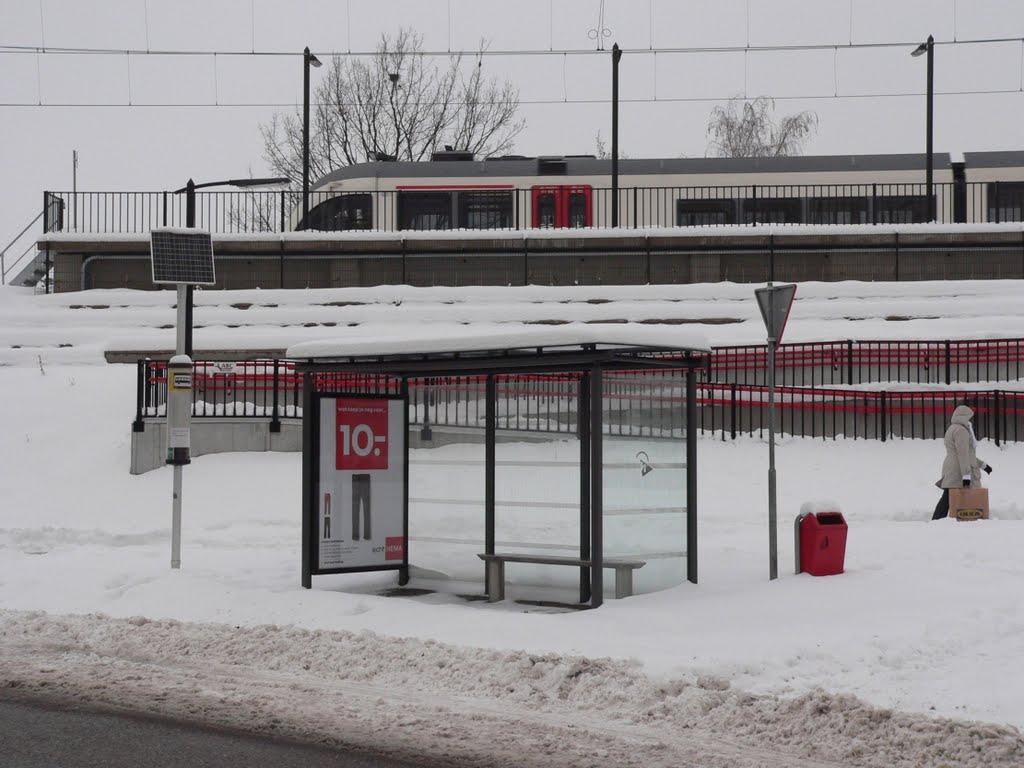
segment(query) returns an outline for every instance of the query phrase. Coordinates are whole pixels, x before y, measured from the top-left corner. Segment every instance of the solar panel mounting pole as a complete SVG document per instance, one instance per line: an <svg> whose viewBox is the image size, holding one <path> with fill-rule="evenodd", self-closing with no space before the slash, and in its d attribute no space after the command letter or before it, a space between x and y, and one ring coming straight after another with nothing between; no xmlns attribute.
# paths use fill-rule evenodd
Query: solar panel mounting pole
<svg viewBox="0 0 1024 768"><path fill-rule="evenodd" d="M187 352L189 345L189 290L194 284L215 285L215 271L210 233L184 229L156 229L151 231L150 242L153 284L174 284L177 298L175 336L175 353L167 363L166 432L166 463L173 466L172 500L171 569L180 569L182 502L182 467L190 462L191 434L191 411L193 399L193 363ZM191 198L195 186L190 179L188 189Z"/></svg>
<svg viewBox="0 0 1024 768"><path fill-rule="evenodd" d="M176 570L180 568L183 464L174 464L173 469L172 494L172 531L171 554L171 568ZM176 340L176 358L186 355L186 327L188 312L189 296L192 286L178 283L176 287L177 295ZM172 374L169 368L168 375L169 387ZM168 414L168 429L171 429L170 418Z"/></svg>

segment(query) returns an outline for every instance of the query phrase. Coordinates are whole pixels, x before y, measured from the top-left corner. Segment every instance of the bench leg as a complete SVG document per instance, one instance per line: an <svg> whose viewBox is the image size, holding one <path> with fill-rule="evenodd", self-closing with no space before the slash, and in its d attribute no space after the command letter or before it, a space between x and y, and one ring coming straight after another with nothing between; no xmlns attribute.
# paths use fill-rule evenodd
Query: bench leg
<svg viewBox="0 0 1024 768"><path fill-rule="evenodd" d="M617 567L615 570L615 595L616 599L621 599L633 595L633 568L621 568Z"/></svg>
<svg viewBox="0 0 1024 768"><path fill-rule="evenodd" d="M504 562L499 560L486 561L486 583L488 598L488 602L497 602L504 599L504 589L505 585L504 572Z"/></svg>

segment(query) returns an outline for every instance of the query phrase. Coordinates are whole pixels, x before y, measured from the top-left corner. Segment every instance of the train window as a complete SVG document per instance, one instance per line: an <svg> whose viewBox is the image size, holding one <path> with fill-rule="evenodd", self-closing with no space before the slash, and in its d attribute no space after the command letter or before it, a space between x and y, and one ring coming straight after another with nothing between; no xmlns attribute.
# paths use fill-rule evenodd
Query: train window
<svg viewBox="0 0 1024 768"><path fill-rule="evenodd" d="M368 229L372 228L372 197L370 193L355 193L334 196L315 206L308 213L308 227L305 220L300 220L297 230L338 231Z"/></svg>
<svg viewBox="0 0 1024 768"><path fill-rule="evenodd" d="M708 226L736 224L736 204L734 199L706 199L702 200L680 199L676 201L676 226Z"/></svg>
<svg viewBox="0 0 1024 768"><path fill-rule="evenodd" d="M742 201L743 207L743 222L747 224L756 223L802 223L802 198L747 198Z"/></svg>
<svg viewBox="0 0 1024 768"><path fill-rule="evenodd" d="M474 229L497 229L510 228L512 220L512 191L465 191L458 194L459 226L463 228Z"/></svg>
<svg viewBox="0 0 1024 768"><path fill-rule="evenodd" d="M1018 182L994 182L987 185L988 217L988 222L1016 222L1024 220L1024 183Z"/></svg>
<svg viewBox="0 0 1024 768"><path fill-rule="evenodd" d="M865 224L871 222L868 198L864 197L821 197L808 199L807 223L814 224Z"/></svg>
<svg viewBox="0 0 1024 768"><path fill-rule="evenodd" d="M537 194L535 200L535 226L542 228L552 228L556 227L556 196L554 191Z"/></svg>
<svg viewBox="0 0 1024 768"><path fill-rule="evenodd" d="M585 228L589 226L589 211L588 196L583 192L570 192L568 196L568 226L571 228Z"/></svg>
<svg viewBox="0 0 1024 768"><path fill-rule="evenodd" d="M403 191L398 191L398 224L400 230L444 230L452 228L452 194L448 192L437 192Z"/></svg>
<svg viewBox="0 0 1024 768"><path fill-rule="evenodd" d="M893 195L875 197L875 213L874 222L882 224L905 223L922 223L928 221L928 199L926 195Z"/></svg>

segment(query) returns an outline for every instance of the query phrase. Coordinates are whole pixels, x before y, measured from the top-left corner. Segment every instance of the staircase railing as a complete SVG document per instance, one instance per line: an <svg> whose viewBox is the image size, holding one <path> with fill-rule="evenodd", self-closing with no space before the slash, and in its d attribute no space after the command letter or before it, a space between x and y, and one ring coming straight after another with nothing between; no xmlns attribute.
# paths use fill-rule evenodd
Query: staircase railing
<svg viewBox="0 0 1024 768"><path fill-rule="evenodd" d="M46 211L40 211L0 252L0 285L6 285L8 281L8 275L14 273L20 266L25 258L35 247L36 240L33 236L30 242L18 256L12 259L8 259L8 254L16 251L20 247L19 242L43 216Z"/></svg>

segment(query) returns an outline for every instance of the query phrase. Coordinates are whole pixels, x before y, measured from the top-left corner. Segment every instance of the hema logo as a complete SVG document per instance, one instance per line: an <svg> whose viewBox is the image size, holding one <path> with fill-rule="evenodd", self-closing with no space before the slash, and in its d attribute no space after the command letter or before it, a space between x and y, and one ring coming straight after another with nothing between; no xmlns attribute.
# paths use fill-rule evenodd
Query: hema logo
<svg viewBox="0 0 1024 768"><path fill-rule="evenodd" d="M404 537L386 537L385 542L385 560L404 560Z"/></svg>

